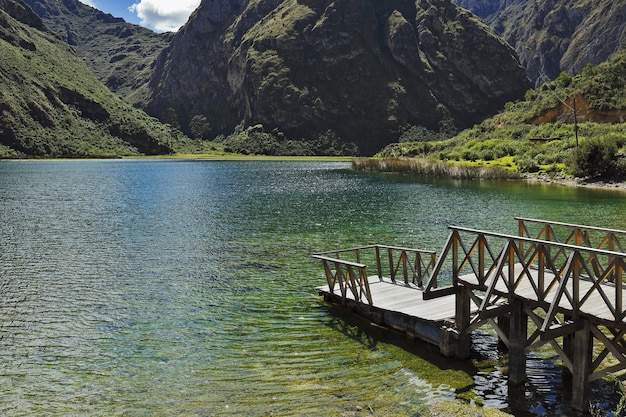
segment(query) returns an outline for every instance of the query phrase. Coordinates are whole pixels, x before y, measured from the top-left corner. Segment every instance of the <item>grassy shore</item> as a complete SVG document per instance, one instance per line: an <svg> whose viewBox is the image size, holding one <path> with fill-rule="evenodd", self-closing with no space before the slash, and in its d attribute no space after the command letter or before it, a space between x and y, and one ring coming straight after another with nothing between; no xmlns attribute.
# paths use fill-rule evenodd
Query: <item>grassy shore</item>
<svg viewBox="0 0 626 417"><path fill-rule="evenodd" d="M405 173L410 174L427 176L437 178L468 179L468 180L483 179L519 179L523 176L517 172L498 167L473 165L460 163L450 163L422 158L387 158L383 159L373 158L357 158L352 160L352 165L353 169L360 171Z"/></svg>
<svg viewBox="0 0 626 417"><path fill-rule="evenodd" d="M577 178L558 174L526 174L508 170L498 166L485 166L460 163L448 163L429 159L411 158L357 158L352 160L352 168L358 171L400 173L438 178L473 180L522 180L531 182L555 184L565 186L607 189L626 192L626 181L611 181L596 179Z"/></svg>

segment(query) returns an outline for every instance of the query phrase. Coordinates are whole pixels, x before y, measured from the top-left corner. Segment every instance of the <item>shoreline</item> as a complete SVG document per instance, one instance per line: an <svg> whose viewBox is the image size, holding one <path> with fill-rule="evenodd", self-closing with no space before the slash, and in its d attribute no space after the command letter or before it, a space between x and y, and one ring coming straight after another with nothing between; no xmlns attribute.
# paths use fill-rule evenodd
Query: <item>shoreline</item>
<svg viewBox="0 0 626 417"><path fill-rule="evenodd" d="M568 177L552 177L548 175L538 175L526 174L521 179L527 182L534 183L553 184L562 186L584 188L607 190L626 191L626 182L622 181L608 181L591 179Z"/></svg>
<svg viewBox="0 0 626 417"><path fill-rule="evenodd" d="M71 161L113 161L154 160L196 160L219 161L334 161L347 162L351 161L352 157L332 156L276 156L254 155L243 155L229 154L225 155L219 154L176 154L174 155L149 155L110 157L79 157L75 158L63 157L56 158L48 157L0 158L0 162L5 161L30 162L49 161Z"/></svg>

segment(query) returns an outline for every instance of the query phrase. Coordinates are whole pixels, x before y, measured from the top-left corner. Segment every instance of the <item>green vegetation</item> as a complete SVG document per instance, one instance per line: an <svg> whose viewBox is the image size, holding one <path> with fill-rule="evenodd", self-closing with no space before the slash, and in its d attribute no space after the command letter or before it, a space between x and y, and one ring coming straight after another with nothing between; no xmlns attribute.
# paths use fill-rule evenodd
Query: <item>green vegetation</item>
<svg viewBox="0 0 626 417"><path fill-rule="evenodd" d="M527 93L524 101L507 104L503 112L448 139L433 138L428 132L422 132L425 140L415 139L392 144L377 154L377 158L395 158L410 157L466 165L498 167L506 170L523 173L556 173L581 177L606 178L624 178L626 174L626 163L621 158L626 152L626 123L621 122L626 114L626 51L608 62L595 66L588 65L580 75L574 76L564 73L555 80Z"/></svg>
<svg viewBox="0 0 626 417"><path fill-rule="evenodd" d="M515 172L509 171L499 167L480 166L467 164L449 164L439 161L417 158L398 158L376 159L364 159L354 159L352 162L353 169L364 171L387 172L396 172L428 176L438 178L471 179L515 179L521 177Z"/></svg>
<svg viewBox="0 0 626 417"><path fill-rule="evenodd" d="M165 154L175 152L190 140L175 129L163 124L119 98L102 84L68 46L48 32L37 28L37 17L33 14L22 15L19 22L0 9L0 158L10 158L30 156L47 157L114 157L147 154Z"/></svg>
<svg viewBox="0 0 626 417"><path fill-rule="evenodd" d="M576 148L573 153L571 159L570 165L573 175L580 177L601 177L624 178L626 173L626 162L622 158L616 159L618 146L623 147L626 141L626 137L619 140L615 140L605 137L597 139L590 139L582 143L580 147Z"/></svg>
<svg viewBox="0 0 626 417"><path fill-rule="evenodd" d="M286 138L282 132L275 130L271 132L266 132L261 124L245 128L241 126L237 127L234 132L227 136L220 136L212 142L214 147L222 146L223 152L247 155L294 156L331 156L358 155L358 149L355 144L343 142L330 130L309 140L295 140Z"/></svg>
<svg viewBox="0 0 626 417"><path fill-rule="evenodd" d="M433 404L430 410L430 415L434 417L505 417L511 415L496 409L491 409L473 406L468 405L460 401L454 401L440 400Z"/></svg>
<svg viewBox="0 0 626 417"><path fill-rule="evenodd" d="M146 28L131 24L78 2L47 0L24 0L42 19L46 25L59 37L73 47L77 54L91 70L110 90L134 104L141 103L146 93L141 87L149 81L153 65L158 55L170 43L173 33L158 34Z"/></svg>

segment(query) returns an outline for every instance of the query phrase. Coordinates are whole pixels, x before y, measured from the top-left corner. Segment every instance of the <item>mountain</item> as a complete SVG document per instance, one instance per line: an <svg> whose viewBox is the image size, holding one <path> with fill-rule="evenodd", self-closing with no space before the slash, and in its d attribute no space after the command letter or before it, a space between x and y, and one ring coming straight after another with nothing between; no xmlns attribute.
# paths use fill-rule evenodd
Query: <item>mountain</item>
<svg viewBox="0 0 626 417"><path fill-rule="evenodd" d="M74 53L69 45L61 40L48 29L40 18L21 0L0 0L0 115L0 157L38 156L57 157L112 156L147 154L160 154L172 152L172 135L171 129L132 106L107 89Z"/></svg>
<svg viewBox="0 0 626 417"><path fill-rule="evenodd" d="M497 13L505 9L511 5L524 3L528 0L455 0L455 4L470 11L482 19L487 20Z"/></svg>
<svg viewBox="0 0 626 417"><path fill-rule="evenodd" d="M587 65L580 74L573 76L563 73L553 81L528 91L524 100L507 103L505 110L450 139L425 141L421 136L406 137L404 142L389 145L376 156L382 157L423 157L434 160L468 163L481 167L498 167L508 170L536 173L540 172L548 176L576 175L594 177L602 174L623 181L626 176L626 137L623 133L626 129L626 51L621 51L609 60L598 65Z"/></svg>
<svg viewBox="0 0 626 417"><path fill-rule="evenodd" d="M128 23L84 4L77 0L24 0L40 17L45 24L63 40L73 47L77 54L109 89L133 103L140 104L144 98L137 94L141 86L149 81L157 55L170 43L173 33L157 34L146 28Z"/></svg>
<svg viewBox="0 0 626 417"><path fill-rule="evenodd" d="M501 36L514 47L530 78L538 85L546 81L542 74L553 80L563 71L576 75L589 63L596 65L607 60L621 50L626 49L626 2L620 0L456 0L457 4L470 10L485 20L497 34Z"/></svg>
<svg viewBox="0 0 626 417"><path fill-rule="evenodd" d="M197 119L205 120L214 135L233 131L239 125L249 126L262 124L266 131L278 130L290 138L305 139L331 130L344 141L356 143L363 153L373 153L394 140L407 125L420 125L435 131L470 126L497 111L508 101L522 97L530 84L512 49L472 14L444 0L204 0L157 61L149 86L147 111L163 120L178 124L186 133Z"/></svg>

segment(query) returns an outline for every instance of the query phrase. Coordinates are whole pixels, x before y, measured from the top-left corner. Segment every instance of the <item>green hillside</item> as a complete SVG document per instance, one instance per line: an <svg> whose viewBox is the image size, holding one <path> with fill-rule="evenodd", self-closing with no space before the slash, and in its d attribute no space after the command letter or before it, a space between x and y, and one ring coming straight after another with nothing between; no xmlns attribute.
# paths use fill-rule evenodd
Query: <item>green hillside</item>
<svg viewBox="0 0 626 417"><path fill-rule="evenodd" d="M135 105L141 102L141 87L149 80L157 55L170 43L173 33L158 34L146 28L128 23L84 4L77 0L24 0L52 31L64 41L73 47L76 53L110 90Z"/></svg>
<svg viewBox="0 0 626 417"><path fill-rule="evenodd" d="M122 100L107 89L72 51L70 47L51 33L42 22L22 1L0 0L0 113L0 157L38 156L43 157L105 157L148 154L168 154L181 145L178 135L169 128Z"/></svg>
<svg viewBox="0 0 626 417"><path fill-rule="evenodd" d="M609 61L596 66L589 65L576 77L563 72L555 81L545 84L540 88L528 91L524 100L507 104L504 111L449 139L442 139L421 130L407 132L400 143L392 144L379 153L376 157L423 157L444 161L466 162L481 165L498 166L522 172L536 172L547 171L580 174L576 161L577 153L608 148L612 149L609 158L616 162L626 149L626 53L622 52Z"/></svg>

